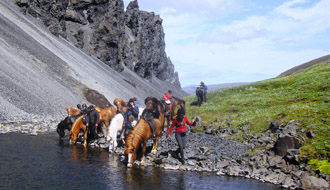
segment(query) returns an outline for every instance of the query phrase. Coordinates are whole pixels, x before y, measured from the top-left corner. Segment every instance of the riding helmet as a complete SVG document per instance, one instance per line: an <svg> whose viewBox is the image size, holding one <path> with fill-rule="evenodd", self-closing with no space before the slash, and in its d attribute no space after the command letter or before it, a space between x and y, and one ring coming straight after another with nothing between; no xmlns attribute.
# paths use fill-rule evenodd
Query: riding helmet
<svg viewBox="0 0 330 190"><path fill-rule="evenodd" d="M84 104L82 104L82 108L87 108L87 106L84 102Z"/></svg>
<svg viewBox="0 0 330 190"><path fill-rule="evenodd" d="M178 109L177 114L178 115L185 115L185 110L183 108L179 108L181 109Z"/></svg>
<svg viewBox="0 0 330 190"><path fill-rule="evenodd" d="M77 104L77 108L80 109L81 109L81 104Z"/></svg>

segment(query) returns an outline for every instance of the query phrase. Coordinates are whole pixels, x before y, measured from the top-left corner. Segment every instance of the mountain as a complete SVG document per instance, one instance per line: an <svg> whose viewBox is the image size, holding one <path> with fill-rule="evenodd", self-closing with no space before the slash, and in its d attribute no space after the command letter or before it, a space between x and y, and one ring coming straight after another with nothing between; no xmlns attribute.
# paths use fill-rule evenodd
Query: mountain
<svg viewBox="0 0 330 190"><path fill-rule="evenodd" d="M74 106L79 103L94 104L100 106L98 102L106 102L111 103L117 97L122 98L126 101L135 95L142 106L145 98L149 96L160 97L170 88L174 92L174 96L181 97L188 95L181 88L174 74L171 79L169 70L163 73L154 68L164 67L164 71L166 67L175 68L167 62L157 65L152 62L157 59L164 59L155 54L165 54L159 49L155 48L154 52L150 52L153 56L146 54L146 49L140 49L136 41L131 43L135 49L128 52L139 51L136 56L125 58L138 60L141 64L133 69L123 64L120 70L111 64L113 59L121 63L123 57L111 56L102 60L101 52L107 54L115 49L108 49L109 45L115 47L111 41L105 38L112 37L103 33L103 41L96 42L94 33L89 30L84 38L89 38L90 42L83 45L83 49L71 41L69 33L76 31L70 29L66 22L73 22L74 18L63 16L59 18L62 29L54 29L55 25L45 25L45 22L58 23L52 18L45 19L41 15L49 15L44 12L50 1L17 1L17 3L26 8L26 12L9 0L1 0L0 5L0 113L0 121L12 121L40 119L62 119L66 113L65 106ZM68 1L58 1L49 7L48 11L54 11L55 17L58 11L67 15L69 10L60 8L60 3ZM75 4L83 7L75 7L85 13L84 8L89 7L88 1L81 1L77 0ZM102 27L98 25L83 25L87 28L94 27L93 31L99 31L100 27L109 32L106 25ZM153 68L144 67L140 66L147 63L140 59L148 57L148 64L153 64ZM153 48L153 43L142 42L138 33L136 39L142 44L148 44ZM86 46L95 51L91 53L85 51ZM101 17L101 12L96 11L95 15L89 16ZM109 1L115 5L120 5L121 1ZM57 31L62 35L56 36L51 30ZM92 7L99 9L98 4L93 3ZM28 3L34 3L39 6L34 7ZM154 21L157 21L158 16L154 16ZM96 101L97 97L104 101ZM83 6L77 2L87 4ZM117 41L119 47L123 47L119 45L121 41ZM143 27L139 25L141 32ZM160 45L164 42L160 39ZM101 44L109 44L101 47ZM150 14L144 13L136 12L140 14ZM122 33L122 37L127 34Z"/></svg>
<svg viewBox="0 0 330 190"><path fill-rule="evenodd" d="M240 82L236 83L227 83L217 84L207 85L209 93L211 91L217 90L223 88L227 88L237 86L245 85L246 84L250 84L247 82ZM183 90L184 91L190 95L194 95L195 93L196 87L199 85L189 85L191 86L187 86L182 88Z"/></svg>
<svg viewBox="0 0 330 190"><path fill-rule="evenodd" d="M307 68L308 68L316 64L324 62L330 62L330 55L327 55L310 61L297 66L290 69L280 74L278 77L282 77L290 75L299 73L300 72L301 72Z"/></svg>

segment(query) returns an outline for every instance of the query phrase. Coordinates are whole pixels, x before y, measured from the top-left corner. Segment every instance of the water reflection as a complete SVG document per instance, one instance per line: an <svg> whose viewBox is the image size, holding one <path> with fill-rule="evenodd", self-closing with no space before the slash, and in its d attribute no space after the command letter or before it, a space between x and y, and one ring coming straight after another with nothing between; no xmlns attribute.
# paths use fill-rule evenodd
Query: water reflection
<svg viewBox="0 0 330 190"><path fill-rule="evenodd" d="M208 173L201 173L165 170L160 168L153 167L139 168L135 167L131 168L127 168L121 161L121 157L115 154L110 154L106 151L101 149L86 147L79 145L69 145L68 141L59 141L56 134L41 135L34 137L13 133L0 136L0 189L135 189L215 189L227 189L231 190L242 189L280 189L273 185L261 183L256 181L242 178L219 177Z"/></svg>

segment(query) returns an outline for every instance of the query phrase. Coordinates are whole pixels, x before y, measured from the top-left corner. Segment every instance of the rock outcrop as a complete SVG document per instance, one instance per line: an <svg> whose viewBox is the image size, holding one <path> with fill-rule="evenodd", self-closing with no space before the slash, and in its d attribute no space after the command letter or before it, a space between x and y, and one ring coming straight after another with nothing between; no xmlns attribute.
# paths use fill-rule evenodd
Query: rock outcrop
<svg viewBox="0 0 330 190"><path fill-rule="evenodd" d="M174 71L174 66L165 51L164 31L162 25L162 20L159 15L156 15L152 12L140 11L137 0L130 2L125 12L123 0L41 0L37 1L31 0L17 0L16 3L21 9L22 13L29 14L42 21L52 34L63 37L85 52L95 56L109 66L119 72L128 69L134 71L141 77L152 81L153 76L163 81L167 81L181 88L178 77L178 73Z"/></svg>

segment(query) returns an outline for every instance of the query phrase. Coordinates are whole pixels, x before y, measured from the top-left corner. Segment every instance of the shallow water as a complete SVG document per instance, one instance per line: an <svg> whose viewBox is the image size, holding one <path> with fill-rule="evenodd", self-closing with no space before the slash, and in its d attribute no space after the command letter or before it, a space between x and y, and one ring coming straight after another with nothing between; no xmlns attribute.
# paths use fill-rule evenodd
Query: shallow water
<svg viewBox="0 0 330 190"><path fill-rule="evenodd" d="M253 190L251 189L262 190L266 189L273 190L281 189L274 185L243 178L218 176L208 173L166 170L159 168L152 167L140 168L127 168L124 164L120 162L120 156L113 154L111 155L106 151L96 148L85 148L80 145L69 145L67 141L63 142L59 141L56 133L33 136L12 133L10 134L0 135L0 189L202 189Z"/></svg>

